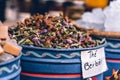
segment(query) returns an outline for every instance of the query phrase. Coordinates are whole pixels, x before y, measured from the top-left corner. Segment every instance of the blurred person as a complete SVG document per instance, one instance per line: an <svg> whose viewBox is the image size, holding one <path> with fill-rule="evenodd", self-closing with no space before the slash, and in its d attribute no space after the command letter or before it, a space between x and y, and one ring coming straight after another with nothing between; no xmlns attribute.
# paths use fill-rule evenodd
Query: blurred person
<svg viewBox="0 0 120 80"><path fill-rule="evenodd" d="M65 13L63 13L66 17L67 15L67 11L68 7L73 6L74 6L74 3L71 1L67 1L62 4L63 8L63 12Z"/></svg>
<svg viewBox="0 0 120 80"><path fill-rule="evenodd" d="M45 11L46 12L48 13L50 10L56 10L57 6L56 8L57 2L53 0L52 2L52 0L48 0L47 2L46 0Z"/></svg>
<svg viewBox="0 0 120 80"><path fill-rule="evenodd" d="M31 2L32 4L30 9L31 15L33 15L37 13L44 14L45 12L44 5L42 0L32 0Z"/></svg>
<svg viewBox="0 0 120 80"><path fill-rule="evenodd" d="M0 21L3 21L1 22L5 21L5 12L6 0L0 0Z"/></svg>

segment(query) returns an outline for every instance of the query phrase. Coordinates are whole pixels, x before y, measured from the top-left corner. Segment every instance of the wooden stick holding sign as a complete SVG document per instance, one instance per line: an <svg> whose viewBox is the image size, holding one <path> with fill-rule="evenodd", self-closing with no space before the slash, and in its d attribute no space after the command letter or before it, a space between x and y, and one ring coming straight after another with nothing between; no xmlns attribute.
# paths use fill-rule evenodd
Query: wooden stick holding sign
<svg viewBox="0 0 120 80"><path fill-rule="evenodd" d="M85 31L89 33L91 34L89 35L93 35L107 38L120 38L120 32L113 32L103 31L97 30L93 28L89 29L87 29L76 24L73 25L81 30L79 31Z"/></svg>
<svg viewBox="0 0 120 80"><path fill-rule="evenodd" d="M91 30L90 33L92 35L104 37L109 38L120 38L120 32L108 32L97 30L93 29L95 30Z"/></svg>

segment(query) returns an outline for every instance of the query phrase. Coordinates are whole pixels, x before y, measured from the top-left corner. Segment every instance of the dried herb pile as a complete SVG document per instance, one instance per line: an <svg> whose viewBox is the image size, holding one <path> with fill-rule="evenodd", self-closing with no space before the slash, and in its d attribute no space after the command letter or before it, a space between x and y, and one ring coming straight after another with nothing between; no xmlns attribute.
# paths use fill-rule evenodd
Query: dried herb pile
<svg viewBox="0 0 120 80"><path fill-rule="evenodd" d="M63 17L62 15L53 17L47 14L45 15L38 14L36 15L29 17L31 18L27 18L23 21L25 22L18 22L17 25L18 26L13 29L11 27L9 30L9 35L10 37L16 39L18 43L19 44L24 45L35 46L45 48L85 48L97 46L101 44L102 42L98 40L94 40L88 35L90 34L84 31L80 31L80 28L75 26L74 25L68 18L69 17Z"/></svg>

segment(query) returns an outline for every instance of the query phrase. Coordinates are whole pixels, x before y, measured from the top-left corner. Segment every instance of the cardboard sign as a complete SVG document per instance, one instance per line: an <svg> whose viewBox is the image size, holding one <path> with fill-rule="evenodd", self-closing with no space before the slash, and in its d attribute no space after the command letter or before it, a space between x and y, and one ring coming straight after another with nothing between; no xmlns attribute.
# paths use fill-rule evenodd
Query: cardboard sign
<svg viewBox="0 0 120 80"><path fill-rule="evenodd" d="M85 51L81 51L81 55L82 69L83 78L87 78L95 76L104 72L108 69L107 68L105 57L105 52L104 48L99 48L101 49L89 50Z"/></svg>

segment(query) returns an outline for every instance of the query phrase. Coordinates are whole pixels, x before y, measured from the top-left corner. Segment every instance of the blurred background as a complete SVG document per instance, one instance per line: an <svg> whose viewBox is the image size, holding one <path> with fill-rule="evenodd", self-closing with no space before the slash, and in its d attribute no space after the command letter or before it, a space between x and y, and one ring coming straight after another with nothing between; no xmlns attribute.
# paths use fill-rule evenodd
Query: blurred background
<svg viewBox="0 0 120 80"><path fill-rule="evenodd" d="M71 19L75 20L80 19L82 14L86 11L90 11L94 8L102 8L102 9L106 7L109 3L112 0L0 0L0 20L5 23L7 24L11 24L16 22L17 21L23 21L24 19L24 18L28 17L37 13L43 14L48 13L52 15L59 15L59 13L61 13L65 16L67 16Z"/></svg>

